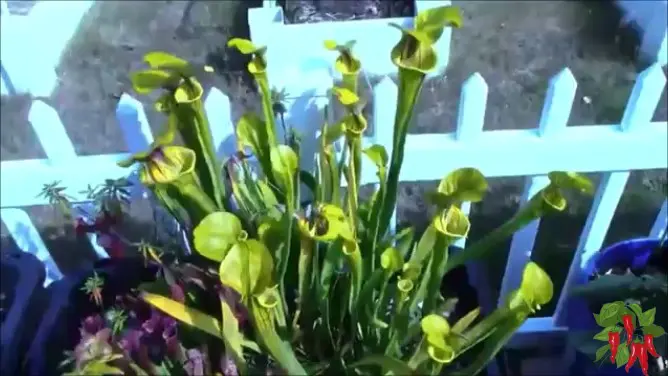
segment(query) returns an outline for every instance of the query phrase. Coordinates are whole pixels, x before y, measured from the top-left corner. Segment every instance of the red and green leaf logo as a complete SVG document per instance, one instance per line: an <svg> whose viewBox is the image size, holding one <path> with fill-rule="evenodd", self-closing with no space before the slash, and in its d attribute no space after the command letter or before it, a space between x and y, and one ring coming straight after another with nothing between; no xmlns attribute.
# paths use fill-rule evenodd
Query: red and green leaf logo
<svg viewBox="0 0 668 376"><path fill-rule="evenodd" d="M635 364L639 365L644 375L648 376L648 356L659 357L654 345L654 339L665 334L665 330L654 323L656 312L656 307L644 312L639 304L625 304L622 300L603 305L599 314L593 314L597 324L603 328L593 339L608 343L600 347L596 352L595 362L604 362L607 355L610 362L620 368L624 365L627 373Z"/></svg>

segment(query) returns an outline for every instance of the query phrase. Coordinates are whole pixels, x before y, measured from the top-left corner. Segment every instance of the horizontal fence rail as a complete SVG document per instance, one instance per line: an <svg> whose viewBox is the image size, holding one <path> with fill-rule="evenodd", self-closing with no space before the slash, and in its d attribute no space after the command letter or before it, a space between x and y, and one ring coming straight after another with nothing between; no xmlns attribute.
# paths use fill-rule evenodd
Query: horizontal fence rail
<svg viewBox="0 0 668 376"><path fill-rule="evenodd" d="M2 47L0 55L0 91L2 95L10 95L28 93L38 96L48 97L56 87L58 80L55 70L68 43L75 33L82 19L92 6L94 1L88 0L66 1L57 0L37 1L27 14L11 14L5 0L0 0L1 7L0 22L0 43Z"/></svg>

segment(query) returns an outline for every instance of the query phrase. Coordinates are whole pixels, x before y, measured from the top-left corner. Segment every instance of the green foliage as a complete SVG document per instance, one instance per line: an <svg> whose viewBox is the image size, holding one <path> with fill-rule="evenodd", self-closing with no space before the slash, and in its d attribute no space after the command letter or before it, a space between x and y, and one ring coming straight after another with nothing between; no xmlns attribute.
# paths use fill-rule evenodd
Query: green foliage
<svg viewBox="0 0 668 376"><path fill-rule="evenodd" d="M201 265L208 277L188 278L201 294L207 294L220 304L211 306L196 298L178 299L149 291L142 293L143 300L186 325L220 339L242 375L257 356L249 347L266 354L289 374L438 374L443 367L473 374L483 369L527 318L553 297L551 278L535 263L527 264L521 284L494 313L481 318L478 308L451 325L441 313L453 303L442 299L439 287L445 273L463 262L483 258L502 241L537 218L566 207L563 189L590 190L587 179L574 173L551 173L551 184L533 198L514 218L477 244L451 257L448 247L468 235L471 224L461 208L463 201L482 201L488 185L483 175L475 168L462 168L445 176L432 196L437 211L426 231L419 238L410 227L393 236L388 233L389 220L396 206L396 196L408 127L425 75L437 65L434 45L447 25L461 26L461 14L455 7L441 7L419 14L415 30L406 30L391 54L399 72L399 93L391 156L381 144L362 149L361 137L368 124L361 111L363 100L355 87L362 63L352 53L353 43L324 42L326 48L339 52L336 68L344 74L344 85L331 90L347 112L333 124L323 124L317 152L317 167L313 173L299 170L300 150L294 143L279 144L275 132L277 94L270 92L264 48L242 39L232 39L227 44L252 57L248 70L255 77L262 99L263 116L243 114L236 128L239 151L224 164L230 182L227 190L222 183L201 106L201 87L193 76L195 69L182 59L157 51L144 57L151 69L133 74L133 83L139 93L161 88L166 92L156 105L169 119L166 133L146 152L123 164L141 163L141 178L166 208L187 226L180 213L185 212L193 227L193 249L204 258ZM378 187L368 201L358 197L363 156L370 158L377 171ZM241 330L221 289L231 289L248 313L252 330ZM315 200L308 209L301 209L300 183L308 186ZM260 171L253 170L243 153L248 147L259 162ZM172 287L177 275L153 256L163 266L164 280ZM340 157L334 152L333 142L343 138L346 148ZM186 147L171 146L175 130L180 132ZM475 353L471 364L462 364L459 357L470 350ZM348 184L345 193L340 189L343 176Z"/></svg>

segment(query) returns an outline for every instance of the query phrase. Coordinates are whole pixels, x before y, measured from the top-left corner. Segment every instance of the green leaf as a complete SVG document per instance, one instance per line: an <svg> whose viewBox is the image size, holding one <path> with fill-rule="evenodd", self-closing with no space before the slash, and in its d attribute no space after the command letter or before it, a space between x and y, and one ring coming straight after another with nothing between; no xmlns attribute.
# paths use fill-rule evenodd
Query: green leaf
<svg viewBox="0 0 668 376"><path fill-rule="evenodd" d="M605 327L605 325L602 325L600 317L600 315L595 313L593 315L597 324L602 327Z"/></svg>
<svg viewBox="0 0 668 376"><path fill-rule="evenodd" d="M359 296L357 305L361 315L363 312L361 308L366 307L372 306L373 298L373 293L376 289L382 283L384 275L383 270L377 268L366 281L363 286Z"/></svg>
<svg viewBox="0 0 668 376"><path fill-rule="evenodd" d="M638 317L639 323L640 326L643 327L652 325L654 323L656 311L656 308L652 308L644 312Z"/></svg>
<svg viewBox="0 0 668 376"><path fill-rule="evenodd" d="M614 331L619 331L620 329L619 327L615 326L611 326L605 328L598 333L593 337L593 339L606 342L608 341L608 333Z"/></svg>
<svg viewBox="0 0 668 376"><path fill-rule="evenodd" d="M125 373L121 369L112 366L103 362L94 360L87 364L86 365L82 371L81 369L81 374L94 375L122 375Z"/></svg>
<svg viewBox="0 0 668 376"><path fill-rule="evenodd" d="M452 26L458 28L462 26L462 15L459 8L452 6L443 6L440 7L424 10L417 15L415 22L415 29L425 32L429 37L432 44L438 40L442 34L444 26Z"/></svg>
<svg viewBox="0 0 668 376"><path fill-rule="evenodd" d="M164 86L172 78L172 74L164 70L150 69L131 73L130 78L135 91L140 94L148 94L153 91Z"/></svg>
<svg viewBox="0 0 668 376"><path fill-rule="evenodd" d="M552 299L554 288L553 284L548 274L537 264L533 262L529 262L524 269L520 290L521 294L533 304L540 306L548 303Z"/></svg>
<svg viewBox="0 0 668 376"><path fill-rule="evenodd" d="M600 323L604 326L607 327L615 325L619 322L618 314L621 309L624 308L624 301L615 301L617 302L608 303L603 306L599 314Z"/></svg>
<svg viewBox="0 0 668 376"><path fill-rule="evenodd" d="M381 355L370 355L357 362L354 363L349 366L350 369L365 366L380 366L383 370L383 374L390 372L395 375L407 376L414 375L415 371L411 368L403 361L389 356Z"/></svg>
<svg viewBox="0 0 668 376"><path fill-rule="evenodd" d="M594 185L586 176L573 172L554 171L547 174L552 184L560 188L578 191L582 193L590 194L590 195L594 193Z"/></svg>
<svg viewBox="0 0 668 376"><path fill-rule="evenodd" d="M447 209L441 211L440 215L433 216L432 224L437 231L444 235L450 244L456 239L463 238L467 236L470 229L470 222L467 215L458 207L453 205Z"/></svg>
<svg viewBox="0 0 668 376"><path fill-rule="evenodd" d="M597 362L602 359L607 354L610 349L610 344L606 344L606 345L600 347L596 352L595 359L594 361Z"/></svg>
<svg viewBox="0 0 668 376"><path fill-rule="evenodd" d="M456 322L452 327L452 331L456 333L463 333L476 319L480 313L480 308L478 307L468 313Z"/></svg>
<svg viewBox="0 0 668 376"><path fill-rule="evenodd" d="M243 347L244 339L242 334L239 329L239 323L233 311L226 301L221 298L220 300L221 304L222 322L222 332L225 349L231 353L237 366L242 369L242 374L245 374L245 367L246 363L243 354Z"/></svg>
<svg viewBox="0 0 668 376"><path fill-rule="evenodd" d="M230 249L219 267L219 276L222 283L238 292L244 299L249 297L248 294L260 293L274 284L272 282L274 265L272 255L264 244L257 240L253 239L249 239L237 243Z"/></svg>
<svg viewBox="0 0 668 376"><path fill-rule="evenodd" d="M183 323L199 329L209 334L218 338L222 338L220 322L213 317L196 309L188 307L179 302L163 296L145 292L141 292L140 297L149 304L175 319L179 320Z"/></svg>
<svg viewBox="0 0 668 376"><path fill-rule="evenodd" d="M376 166L379 170L384 169L387 165L389 157L386 150L384 146L378 144L375 144L362 151Z"/></svg>
<svg viewBox="0 0 668 376"><path fill-rule="evenodd" d="M233 214L226 212L216 212L207 215L193 231L194 245L197 252L208 259L218 262L222 262L229 250L235 243L246 238L247 234L243 231L241 221Z"/></svg>
<svg viewBox="0 0 668 376"><path fill-rule="evenodd" d="M324 146L328 146L332 144L338 140L344 135L345 128L343 122L339 121L332 125L327 125L323 127L324 135L320 135L319 143Z"/></svg>
<svg viewBox="0 0 668 376"><path fill-rule="evenodd" d="M640 317L642 314L642 309L640 305L636 303L634 303L630 305L630 309L632 310L636 317Z"/></svg>
<svg viewBox="0 0 668 376"><path fill-rule="evenodd" d="M293 178L299 167L299 161L297 155L293 149L286 145L279 145L271 149L270 157L273 171L286 179L286 183Z"/></svg>
<svg viewBox="0 0 668 376"><path fill-rule="evenodd" d="M246 55L254 53L258 51L258 47L257 47L249 40L241 38L232 38L227 43L228 47L235 48L241 53Z"/></svg>
<svg viewBox="0 0 668 376"><path fill-rule="evenodd" d="M461 168L452 172L443 178L439 184L437 192L458 201L465 201L478 202L482 200L488 188L488 184L484 176L479 170L472 168Z"/></svg>
<svg viewBox="0 0 668 376"><path fill-rule="evenodd" d="M326 40L325 39L324 44L325 49L332 51L336 51L338 46L337 42L333 40Z"/></svg>
<svg viewBox="0 0 668 376"><path fill-rule="evenodd" d="M383 269L390 273L393 273L402 269L404 262L403 256L401 254L396 248L388 247L381 255L380 262Z"/></svg>
<svg viewBox="0 0 668 376"><path fill-rule="evenodd" d="M257 115L253 113L245 113L238 121L236 127L237 142L242 146L249 147L255 155L261 155L261 141L259 133L259 130L264 129L265 125L263 120Z"/></svg>
<svg viewBox="0 0 668 376"><path fill-rule="evenodd" d="M396 234L395 239L396 248L398 249L403 257L406 257L411 248L413 244L415 232L413 227L408 227L403 229L398 233Z"/></svg>
<svg viewBox="0 0 668 376"><path fill-rule="evenodd" d="M644 326L643 325L642 330L644 335L651 335L655 338L661 337L665 334L665 330L660 326L653 324L650 325Z"/></svg>
<svg viewBox="0 0 668 376"><path fill-rule="evenodd" d="M416 265L421 265L427 258L431 253L438 237L438 233L434 226L430 225L425 231L422 235L411 257L409 262Z"/></svg>
<svg viewBox="0 0 668 376"><path fill-rule="evenodd" d="M618 348L618 351L616 357L616 364L617 368L619 368L623 366L628 362L630 354L627 346L622 346L621 344Z"/></svg>
<svg viewBox="0 0 668 376"><path fill-rule="evenodd" d="M332 89L334 94L342 105L346 106L350 106L355 104L359 102L360 98L352 91L346 88L339 87L335 87Z"/></svg>
<svg viewBox="0 0 668 376"><path fill-rule="evenodd" d="M175 70L181 72L185 72L189 66L188 61L165 52L159 51L148 52L144 57L144 60L151 68L156 69L161 69L166 68Z"/></svg>

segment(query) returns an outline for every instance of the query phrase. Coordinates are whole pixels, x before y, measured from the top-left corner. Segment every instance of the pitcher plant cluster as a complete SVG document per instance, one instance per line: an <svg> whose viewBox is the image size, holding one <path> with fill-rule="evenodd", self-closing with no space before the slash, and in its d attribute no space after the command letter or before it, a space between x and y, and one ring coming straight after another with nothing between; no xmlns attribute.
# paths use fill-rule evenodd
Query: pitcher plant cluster
<svg viewBox="0 0 668 376"><path fill-rule="evenodd" d="M467 262L485 260L506 239L537 218L566 208L565 191L592 193L593 186L586 178L571 172L550 172L550 183L503 225L457 254L449 255L449 246L468 235L471 224L461 208L463 202L481 202L488 186L483 174L472 167L455 170L442 179L432 197L437 210L425 232L419 237L411 227L392 235L389 228L395 205L409 124L426 74L437 66L435 45L445 27L462 25L459 9L450 6L426 10L417 16L413 30L394 25L402 34L389 56L398 69L398 96L391 153L381 145L362 147L362 135L367 127L357 83L363 64L355 57L353 41L325 41L324 47L339 54L334 63L344 80L331 91L346 113L338 120L320 125L316 167L313 172L300 170L300 143L281 144L276 135L277 108L267 74L266 49L241 38L230 39L228 45L251 57L248 68L258 87L262 103L262 114L246 113L236 124L238 153L218 162L202 101L203 88L195 76L209 70L163 52L151 52L143 58L150 68L131 74L134 87L138 93L162 92L155 107L167 116L167 125L148 150L119 163L123 166L139 165L139 179L183 226L192 229L192 251L203 260L195 267L177 259L167 264L158 255L151 259L162 267L163 283L184 291L178 294L143 287L139 298L179 323L180 330L197 331L223 344L225 356L239 375L252 374L256 358L290 375L352 374L437 374L446 367L453 374L470 375L481 371L529 316L551 300L554 286L549 276L533 261L524 268L521 286L507 297L503 305L484 318L478 308L452 324L443 313L451 302L443 299L439 289L444 274ZM368 201L358 195L363 157L374 163L379 184ZM314 199L307 209L302 208L302 184ZM336 141L343 139L345 147L341 153L334 152ZM184 141L184 147L173 144L177 132ZM473 353L465 363L459 359L466 352ZM228 371L212 366L211 373Z"/></svg>

